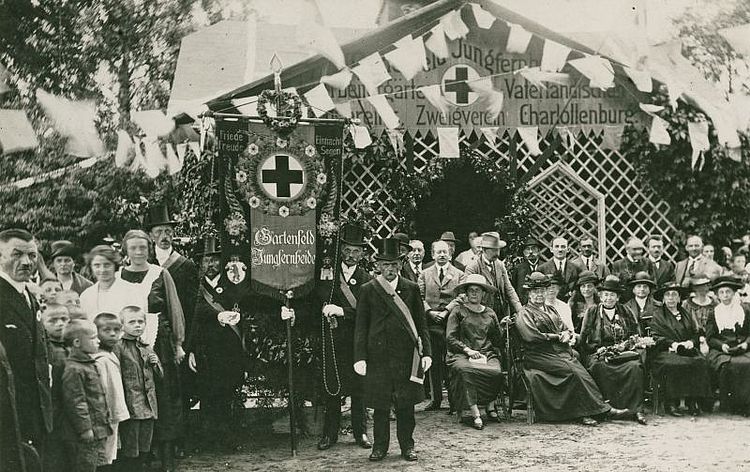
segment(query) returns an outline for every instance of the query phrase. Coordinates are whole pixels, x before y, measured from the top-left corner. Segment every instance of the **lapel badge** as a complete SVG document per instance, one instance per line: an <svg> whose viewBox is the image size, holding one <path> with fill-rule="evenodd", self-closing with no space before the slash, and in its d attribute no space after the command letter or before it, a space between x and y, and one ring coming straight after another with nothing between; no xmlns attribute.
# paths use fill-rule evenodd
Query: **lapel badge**
<svg viewBox="0 0 750 472"><path fill-rule="evenodd" d="M224 291L225 290L221 287L216 287L215 291L216 291L217 294L222 294Z"/></svg>
<svg viewBox="0 0 750 472"><path fill-rule="evenodd" d="M349 279L349 284L351 285L355 285L357 284L357 280L352 277L352 278Z"/></svg>
<svg viewBox="0 0 750 472"><path fill-rule="evenodd" d="M226 265L225 268L227 275L229 281L234 284L239 284L245 279L247 266L236 256L232 256L230 260Z"/></svg>

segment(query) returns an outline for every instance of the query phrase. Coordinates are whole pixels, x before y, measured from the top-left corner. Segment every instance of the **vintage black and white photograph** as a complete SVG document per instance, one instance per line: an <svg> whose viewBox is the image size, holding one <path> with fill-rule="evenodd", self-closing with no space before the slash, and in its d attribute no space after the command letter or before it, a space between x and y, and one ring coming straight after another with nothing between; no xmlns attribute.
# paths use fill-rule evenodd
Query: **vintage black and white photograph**
<svg viewBox="0 0 750 472"><path fill-rule="evenodd" d="M0 472L451 471L738 471L750 468L750 0L0 0Z"/></svg>

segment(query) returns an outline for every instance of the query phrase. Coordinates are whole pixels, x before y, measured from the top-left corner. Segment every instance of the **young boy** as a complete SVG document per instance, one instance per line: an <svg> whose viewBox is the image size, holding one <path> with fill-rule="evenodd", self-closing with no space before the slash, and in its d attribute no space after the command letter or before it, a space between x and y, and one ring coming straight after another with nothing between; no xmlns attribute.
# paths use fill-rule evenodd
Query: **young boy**
<svg viewBox="0 0 750 472"><path fill-rule="evenodd" d="M138 472L142 470L145 457L151 448L155 420L158 416L154 375L162 375L161 365L155 353L138 339L143 334L146 324L146 314L137 306L129 306L121 309L120 316L124 332L120 348L120 358L126 403L131 417L119 425L121 447L118 460L124 470Z"/></svg>
<svg viewBox="0 0 750 472"><path fill-rule="evenodd" d="M57 296L57 303L68 306L69 310L72 306L79 307L81 306L80 295L76 291L68 289L69 290L62 290Z"/></svg>
<svg viewBox="0 0 750 472"><path fill-rule="evenodd" d="M96 368L93 356L98 350L99 342L96 327L93 322L82 320L75 320L70 322L64 331L64 340L71 350L63 372L62 383L63 389L64 429L75 472L96 472L99 456L103 449L105 440L112 432L109 423L109 413L99 374Z"/></svg>
<svg viewBox="0 0 750 472"><path fill-rule="evenodd" d="M103 452L98 463L100 472L108 468L117 457L118 439L118 425L129 418L128 409L126 405L119 358L116 354L120 347L120 339L122 331L122 326L119 316L111 313L100 313L93 319L98 331L98 337L100 342L99 351L94 355L95 363L101 379L109 412L110 427L114 433L106 438Z"/></svg>
<svg viewBox="0 0 750 472"><path fill-rule="evenodd" d="M47 335L48 360L52 369L52 385L53 429L48 438L43 457L45 471L58 471L62 472L70 469L62 425L64 421L62 387L62 376L69 351L63 339L64 331L70 320L68 309L64 305L50 304L45 307L42 313L43 324Z"/></svg>
<svg viewBox="0 0 750 472"><path fill-rule="evenodd" d="M57 295L63 291L62 285L60 281L55 278L45 278L40 284L41 293L40 294L40 302L46 304L57 303Z"/></svg>

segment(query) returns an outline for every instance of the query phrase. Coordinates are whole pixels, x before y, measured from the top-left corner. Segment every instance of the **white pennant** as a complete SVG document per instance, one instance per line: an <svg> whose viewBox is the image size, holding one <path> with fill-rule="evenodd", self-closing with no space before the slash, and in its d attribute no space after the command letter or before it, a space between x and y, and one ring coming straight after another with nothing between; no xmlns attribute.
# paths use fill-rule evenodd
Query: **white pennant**
<svg viewBox="0 0 750 472"><path fill-rule="evenodd" d="M397 70L403 75L406 80L411 80L419 72L427 68L426 54L424 44L421 36L415 39L401 42L398 48L384 55L385 59Z"/></svg>
<svg viewBox="0 0 750 472"><path fill-rule="evenodd" d="M36 96L46 115L54 124L56 130L62 135L68 138L65 149L67 153L82 158L87 157L98 156L104 153L104 145L99 136L95 125L96 115L96 104L92 101L73 101L52 95L41 89L37 89Z"/></svg>
<svg viewBox="0 0 750 472"><path fill-rule="evenodd" d="M146 165L146 172L149 177L154 178L158 176L161 172L163 170L167 168L167 161L160 147L158 139L147 136L142 139L145 144L145 150L144 154Z"/></svg>
<svg viewBox="0 0 750 472"><path fill-rule="evenodd" d="M649 142L656 144L669 145L671 142L671 137L668 131L668 122L665 120L655 115L652 115L652 122L649 135Z"/></svg>
<svg viewBox="0 0 750 472"><path fill-rule="evenodd" d="M640 103L639 106L644 112L650 115L652 115L661 111L664 110L664 107L659 105L651 104Z"/></svg>
<svg viewBox="0 0 750 472"><path fill-rule="evenodd" d="M510 30L506 46L506 52L517 54L525 54L531 39L532 34L524 29L521 25L509 23Z"/></svg>
<svg viewBox="0 0 750 472"><path fill-rule="evenodd" d="M188 148L187 143L180 143L176 145L176 149L177 153L179 159L184 162L185 156L186 158L187 150Z"/></svg>
<svg viewBox="0 0 750 472"><path fill-rule="evenodd" d="M564 145L567 151L571 152L573 148L573 144L575 143L575 135L569 127L565 126L557 126L556 129L559 135L562 139Z"/></svg>
<svg viewBox="0 0 750 472"><path fill-rule="evenodd" d="M131 113L131 120L140 127L147 136L162 137L166 136L174 130L175 126L174 120L167 118L165 114L159 110L144 110Z"/></svg>
<svg viewBox="0 0 750 472"><path fill-rule="evenodd" d="M530 127L518 127L517 129L519 134L527 148L529 152L532 156L538 156L542 154L542 153L539 147L538 132L538 126L532 126Z"/></svg>
<svg viewBox="0 0 750 472"><path fill-rule="evenodd" d="M316 117L319 118L326 114L329 111L334 109L335 105L324 84L319 84L304 94L304 96Z"/></svg>
<svg viewBox="0 0 750 472"><path fill-rule="evenodd" d="M135 172L141 169L148 173L148 165L144 154L144 150L145 144L139 137L134 137L134 150L135 156L130 165L130 171Z"/></svg>
<svg viewBox="0 0 750 472"><path fill-rule="evenodd" d="M588 78L590 82L590 87L605 90L614 87L614 71L610 62L599 56L588 56L586 57L567 61L582 74Z"/></svg>
<svg viewBox="0 0 750 472"><path fill-rule="evenodd" d="M546 89L546 86L544 82L550 82L562 85L568 85L570 82L570 76L566 73L541 71L539 67L532 68L524 68L519 70L518 73L526 80L533 85L541 89Z"/></svg>
<svg viewBox="0 0 750 472"><path fill-rule="evenodd" d="M307 45L320 54L328 59L339 69L345 68L345 60L343 52L337 40L330 29L314 22L298 28L298 43L301 45Z"/></svg>
<svg viewBox="0 0 750 472"><path fill-rule="evenodd" d="M499 127L482 127L481 131L488 143L492 145L496 142L498 136L497 135Z"/></svg>
<svg viewBox="0 0 750 472"><path fill-rule="evenodd" d="M449 56L449 51L445 36L445 32L442 24L438 24L430 30L431 36L425 41L425 45L438 59L447 59Z"/></svg>
<svg viewBox="0 0 750 472"><path fill-rule="evenodd" d="M32 125L25 113L21 110L0 110L0 146L2 146L2 153L7 154L27 150L35 149L38 145L37 137Z"/></svg>
<svg viewBox="0 0 750 472"><path fill-rule="evenodd" d="M673 79L669 78L671 79L667 82L665 84L667 88L670 104L673 110L677 110L678 105L677 101L681 96L684 91L684 89L678 80Z"/></svg>
<svg viewBox="0 0 750 472"><path fill-rule="evenodd" d="M0 63L0 95L10 91L11 89L8 84L7 80L9 76L8 70Z"/></svg>
<svg viewBox="0 0 750 472"><path fill-rule="evenodd" d="M405 150L404 139L404 132L396 129L389 129L385 132L387 132L388 137L394 151L397 156L402 156Z"/></svg>
<svg viewBox="0 0 750 472"><path fill-rule="evenodd" d="M604 126L601 148L605 149L609 149L617 151L620 147L622 142L622 134L624 129L624 125L613 125L609 126Z"/></svg>
<svg viewBox="0 0 750 472"><path fill-rule="evenodd" d="M351 118L352 116L351 103L348 101L343 101L345 102L340 102L335 104L336 111L343 117L347 118Z"/></svg>
<svg viewBox="0 0 750 472"><path fill-rule="evenodd" d="M445 118L450 110L450 102L442 95L441 86L439 85L432 85L418 88L417 91L423 93L428 102L439 111Z"/></svg>
<svg viewBox="0 0 750 472"><path fill-rule="evenodd" d="M440 23L443 26L445 34L450 40L454 40L465 37L470 31L462 19L460 10L454 10L441 18Z"/></svg>
<svg viewBox="0 0 750 472"><path fill-rule="evenodd" d="M704 122L688 122L688 129L692 151L691 162L691 167L695 169L701 154L703 151L707 151L710 147L708 135L708 122L702 121ZM702 162L699 168L702 168L704 162Z"/></svg>
<svg viewBox="0 0 750 472"><path fill-rule="evenodd" d="M125 167L131 162L134 157L134 144L129 134L123 130L117 130L117 147L115 153L115 165L120 168Z"/></svg>
<svg viewBox="0 0 750 472"><path fill-rule="evenodd" d="M480 98L481 104L485 109L492 119L494 119L501 113L504 102L504 95L502 91L495 90L492 81L492 77L485 77L468 83L470 88L479 94Z"/></svg>
<svg viewBox="0 0 750 472"><path fill-rule="evenodd" d="M471 3L471 8L476 22L479 27L483 29L487 29L491 28L497 18L494 15L482 8L479 4Z"/></svg>
<svg viewBox="0 0 750 472"><path fill-rule="evenodd" d="M623 69L633 82L639 91L647 93L651 93L653 89L652 78L649 72L625 66Z"/></svg>
<svg viewBox="0 0 750 472"><path fill-rule="evenodd" d="M372 140L369 131L365 126L355 125L351 125L350 129L354 142L356 149L363 149L372 144Z"/></svg>
<svg viewBox="0 0 750 472"><path fill-rule="evenodd" d="M387 99L384 95L377 95L366 97L367 99L377 111L387 129L394 129L398 127L400 122L398 117L391 106Z"/></svg>
<svg viewBox="0 0 750 472"><path fill-rule="evenodd" d="M166 161L168 173L171 175L173 175L180 172L182 168L183 164L176 154L174 149L171 143L166 143Z"/></svg>
<svg viewBox="0 0 750 472"><path fill-rule="evenodd" d="M459 141L459 127L438 127L437 130L439 146L439 157L444 158L460 158Z"/></svg>
<svg viewBox="0 0 750 472"><path fill-rule="evenodd" d="M544 42L543 53L540 68L542 71L553 72L559 72L565 64L571 49L568 47L547 39L545 39Z"/></svg>
<svg viewBox="0 0 750 472"><path fill-rule="evenodd" d="M195 142L191 142L187 143L189 148L193 153L196 157L198 159L202 158L201 157L201 153L199 143Z"/></svg>
<svg viewBox="0 0 750 472"><path fill-rule="evenodd" d="M352 77L352 73L349 69L345 68L335 74L323 76L320 80L321 83L329 85L339 90L345 90L349 85L351 81Z"/></svg>
<svg viewBox="0 0 750 472"><path fill-rule="evenodd" d="M378 86L392 78L386 69L381 55L377 52L362 59L356 67L351 69L358 77L367 90L370 95L378 95Z"/></svg>

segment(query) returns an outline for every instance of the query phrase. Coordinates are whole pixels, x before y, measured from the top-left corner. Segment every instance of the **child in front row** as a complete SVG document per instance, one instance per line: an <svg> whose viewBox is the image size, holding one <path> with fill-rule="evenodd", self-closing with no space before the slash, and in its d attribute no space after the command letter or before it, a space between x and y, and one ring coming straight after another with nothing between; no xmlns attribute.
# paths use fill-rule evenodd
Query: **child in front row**
<svg viewBox="0 0 750 472"><path fill-rule="evenodd" d="M145 458L151 447L155 421L158 415L154 375L162 376L162 369L158 358L151 348L139 340L146 326L146 316L143 310L135 306L129 306L121 309L120 316L123 328L123 334L120 349L120 359L126 404L131 418L119 424L119 430L121 445L117 461L125 471L142 472Z"/></svg>
<svg viewBox="0 0 750 472"><path fill-rule="evenodd" d="M99 457L103 450L106 438L112 434L109 419L109 413L104 392L93 356L99 349L99 341L96 327L93 322L85 320L72 320L64 330L64 340L70 351L62 377L64 422L63 429L73 466L72 470L78 472L96 472Z"/></svg>
<svg viewBox="0 0 750 472"><path fill-rule="evenodd" d="M93 319L98 331L98 337L100 342L99 351L94 355L95 363L101 379L109 412L110 427L113 433L106 438L103 451L98 463L100 472L111 469L113 461L117 458L118 442L118 427L119 423L128 419L129 415L126 403L121 371L120 361L117 354L120 348L120 339L122 331L122 326L119 316L111 313L100 313Z"/></svg>

